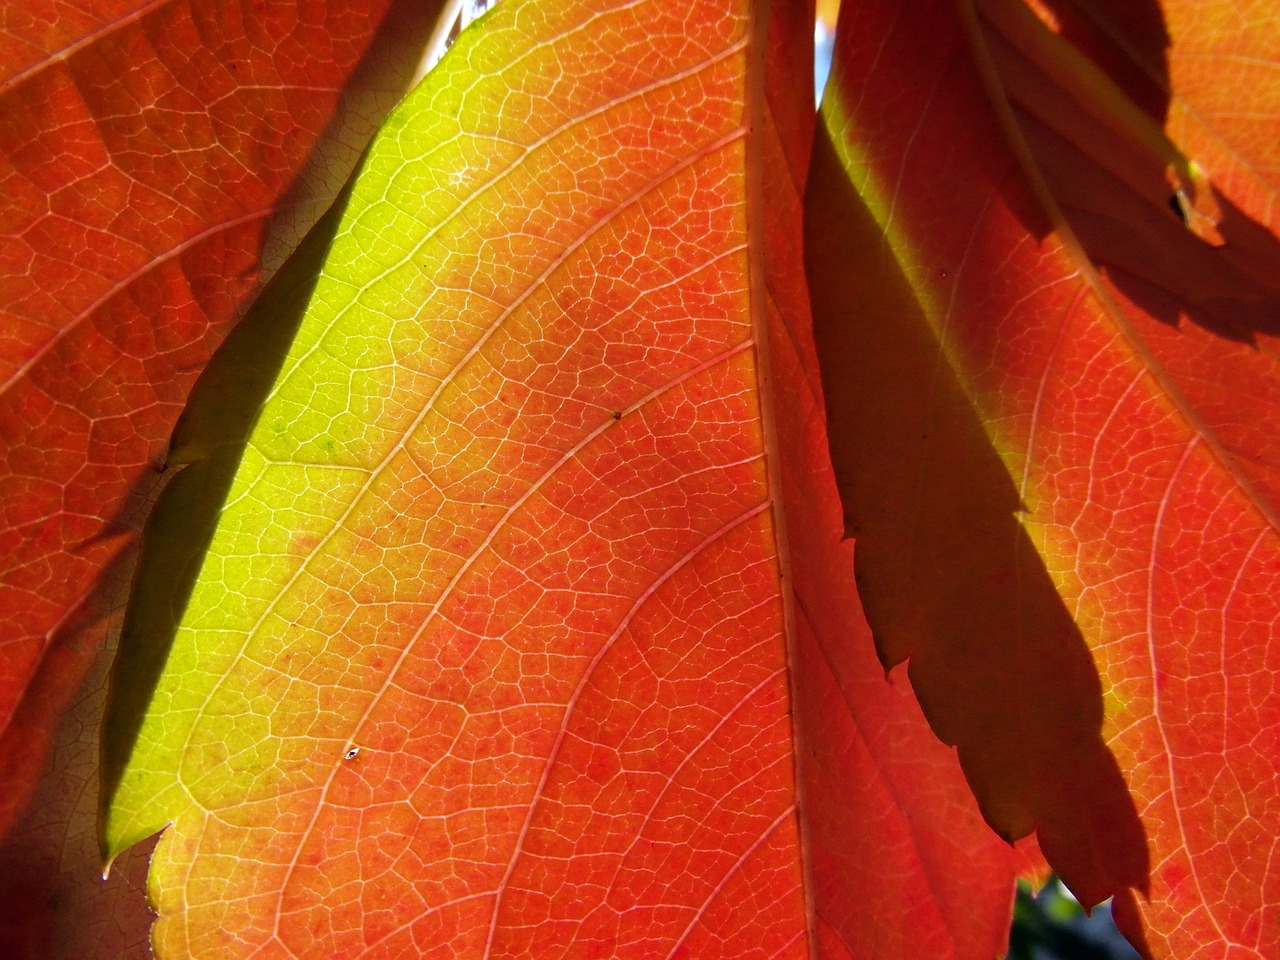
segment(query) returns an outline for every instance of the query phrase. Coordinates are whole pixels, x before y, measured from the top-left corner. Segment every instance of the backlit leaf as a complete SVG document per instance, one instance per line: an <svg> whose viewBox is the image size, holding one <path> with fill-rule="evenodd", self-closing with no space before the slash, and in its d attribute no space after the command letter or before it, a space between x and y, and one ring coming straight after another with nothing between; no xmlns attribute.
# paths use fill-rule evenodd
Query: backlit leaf
<svg viewBox="0 0 1280 960"><path fill-rule="evenodd" d="M1280 938L1272 860L1278 794L1277 601L1280 591L1275 429L1280 393L1275 361L1280 267L1271 200L1277 125L1275 72L1254 64L1272 34L1265 9L1226 4L1114 5L988 0L977 4L847 5L824 120L831 146L811 185L814 223L844 223L876 251L860 260L810 244L815 315L829 395L835 460L851 531L859 538L859 585L886 664L910 658L910 675L939 736L955 743L990 821L1008 836L1036 828L1049 861L1085 900L1117 894L1117 917L1158 956L1264 956ZM1232 105L1212 88L1225 74L1252 79ZM833 207L856 213L856 228L832 215ZM870 282L841 286L840 269Z"/></svg>
<svg viewBox="0 0 1280 960"><path fill-rule="evenodd" d="M799 263L800 202L812 115L806 47L813 12L782 4L767 43L748 3L614 6L507 0L459 42L385 124L360 173L314 288L285 270L246 323L300 325L260 416L221 416L218 384L261 383L271 358L246 336L211 366L172 448L177 476L157 508L122 643L108 740L107 854L166 826L150 868L160 956L809 956L811 936L825 956L992 957L1008 928L1013 855L983 825L951 754L928 733L903 677L886 684L853 600L851 548L842 546Z"/></svg>

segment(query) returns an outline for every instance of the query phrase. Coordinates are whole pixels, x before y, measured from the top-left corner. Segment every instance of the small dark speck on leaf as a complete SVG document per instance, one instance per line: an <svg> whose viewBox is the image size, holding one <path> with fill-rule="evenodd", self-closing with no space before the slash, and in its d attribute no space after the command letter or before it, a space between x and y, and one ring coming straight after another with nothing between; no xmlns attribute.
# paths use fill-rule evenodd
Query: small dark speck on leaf
<svg viewBox="0 0 1280 960"><path fill-rule="evenodd" d="M360 752L360 747L352 747L344 754L344 760L348 761L352 761L356 759Z"/></svg>

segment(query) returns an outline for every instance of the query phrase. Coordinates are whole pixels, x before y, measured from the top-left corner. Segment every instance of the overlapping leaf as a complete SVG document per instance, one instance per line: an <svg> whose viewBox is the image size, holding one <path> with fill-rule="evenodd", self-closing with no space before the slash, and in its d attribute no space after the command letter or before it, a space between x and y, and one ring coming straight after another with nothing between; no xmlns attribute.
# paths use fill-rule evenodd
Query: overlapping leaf
<svg viewBox="0 0 1280 960"><path fill-rule="evenodd" d="M506 0L390 118L369 154L315 287L281 281L258 309L264 324L306 308L271 395L243 444L227 447L238 428L198 401L173 451L182 468L149 530L142 566L169 574L142 583L126 628L113 717L109 853L168 824L151 867L161 956L419 956L806 956L812 935L828 956L991 956L1008 922L1010 855L982 824L951 755L929 735L904 682L885 685L852 600L850 548L841 546L796 241L812 110L805 108L812 13L794 4L774 20L768 52L747 3L595 5ZM233 349L205 384L257 378L270 364ZM208 548L168 536L202 507L213 520ZM230 496L201 504L224 475Z"/></svg>
<svg viewBox="0 0 1280 960"><path fill-rule="evenodd" d="M330 202L378 119L414 67L408 47L431 21L405 4L395 10L396 37L384 39L357 73L387 4L307 16L291 5L263 7L248 15L202 4L92 5L74 12L52 4L25 4L5 21L0 112L3 211L0 429L5 437L0 554L5 557L0 670L0 729L8 729L27 693L30 708L3 752L10 767L46 736L49 722L95 648L79 649L77 636L105 610L94 590L103 567L119 556L155 484L169 431L196 374L256 286L264 241L270 269ZM30 684L50 644L58 650L35 689ZM3 792L7 802L24 792L16 786Z"/></svg>
<svg viewBox="0 0 1280 960"><path fill-rule="evenodd" d="M1171 5L1166 23L1155 5L1035 4L997 0L976 5L863 3L846 8L825 122L833 148L813 190L817 222L835 206L857 213L862 237L882 237L874 258L842 264L874 285L814 289L837 460L849 523L859 538L859 584L886 663L911 657L911 675L936 730L959 749L989 819L1011 836L1036 827L1049 858L1087 899L1113 894L1134 938L1141 940L1140 908L1152 950L1162 956L1264 956L1279 939L1270 853L1276 832L1278 706L1270 691L1277 669L1276 411L1280 397L1275 359L1280 259L1271 222L1276 85L1250 59L1266 42L1266 14L1223 4ZM1225 71L1259 81L1229 106L1208 80ZM1142 817L1138 834L1097 737L1104 734ZM817 266L832 277L841 262L810 245ZM1150 887L1150 901L1135 904L1125 889ZM1103 678L1099 690L1082 639Z"/></svg>
<svg viewBox="0 0 1280 960"><path fill-rule="evenodd" d="M432 13L416 4L392 4L394 28L377 33L388 3L332 11L275 4L242 10L211 3L90 4L24 3L6 9L0 36L0 406L0 558L0 834L6 831L34 786L60 715L101 648L107 618L127 581L135 531L157 484L167 436L198 371L261 281L331 200L381 116L412 74ZM112 956L120 941L93 934L95 919L76 910L84 892L67 888L72 872L90 864L74 852L93 841L96 722L90 710L68 728L42 797L47 801L0 852L4 880L41 908L11 914L22 928L11 936L30 945L55 936L77 957L90 946Z"/></svg>

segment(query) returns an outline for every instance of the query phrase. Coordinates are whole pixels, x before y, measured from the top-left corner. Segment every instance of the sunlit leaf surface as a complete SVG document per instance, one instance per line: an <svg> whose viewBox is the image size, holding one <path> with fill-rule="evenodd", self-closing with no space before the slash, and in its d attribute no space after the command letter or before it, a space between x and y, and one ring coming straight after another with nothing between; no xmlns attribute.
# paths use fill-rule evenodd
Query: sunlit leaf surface
<svg viewBox="0 0 1280 960"><path fill-rule="evenodd" d="M102 568L119 556L154 487L167 436L193 378L256 286L264 242L272 268L331 200L402 78L412 69L403 44L422 32L421 17L396 9L398 38L377 48L378 62L357 70L387 5L305 18L284 4L247 16L197 4L104 4L71 12L61 4L25 4L8 12L0 51L0 171L3 322L0 326L0 426L4 439L0 526L4 570L0 651L0 729L7 728L49 645L75 646L77 631L103 613L94 585ZM45 681L62 688L70 681L49 675Z"/></svg>

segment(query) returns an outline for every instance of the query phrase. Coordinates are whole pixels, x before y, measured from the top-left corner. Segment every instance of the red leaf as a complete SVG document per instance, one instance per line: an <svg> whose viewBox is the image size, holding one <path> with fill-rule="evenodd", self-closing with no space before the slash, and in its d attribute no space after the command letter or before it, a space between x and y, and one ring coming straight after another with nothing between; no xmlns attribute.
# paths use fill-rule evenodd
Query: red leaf
<svg viewBox="0 0 1280 960"><path fill-rule="evenodd" d="M886 663L911 657L911 676L939 735L956 743L990 821L1012 836L1036 827L1050 862L1089 901L1112 893L1135 941L1143 936L1127 887L1151 888L1144 914L1151 950L1167 956L1263 955L1280 937L1268 850L1277 831L1279 709L1264 679L1275 674L1278 581L1276 416L1280 405L1274 343L1280 317L1278 250L1269 207L1279 88L1267 70L1220 125L1205 105L1226 109L1205 71L1249 71L1268 21L1225 4L1171 5L1166 23L1153 5L1035 4L1062 32L1050 32L1019 1L989 0L974 17L966 4L855 4L846 9L828 113L836 157L859 191L863 234L885 236L879 256L850 265L873 284L814 296L831 345L823 367L831 386L834 447L848 514L859 536L860 584ZM1116 756L1150 847L1150 878L1141 833L1136 833L1098 733Z"/></svg>
<svg viewBox="0 0 1280 960"><path fill-rule="evenodd" d="M925 723L903 670L887 679L876 658L853 580L853 544L842 541L839 497L828 457L823 395L807 302L803 245L797 237L813 130L807 90L811 64L795 57L811 27L793 5L775 3L770 38L789 36L794 44L786 53L770 46L775 80L768 88L773 117L805 118L780 137L790 177L765 177L763 207L776 217L764 266L773 306L769 314L768 388L778 435L777 464L789 558L785 571L795 595L790 654L800 780L798 788L808 854L816 955L833 958L990 958L1001 953L1006 945L1012 874L1024 865L983 823L951 750L942 748Z"/></svg>

